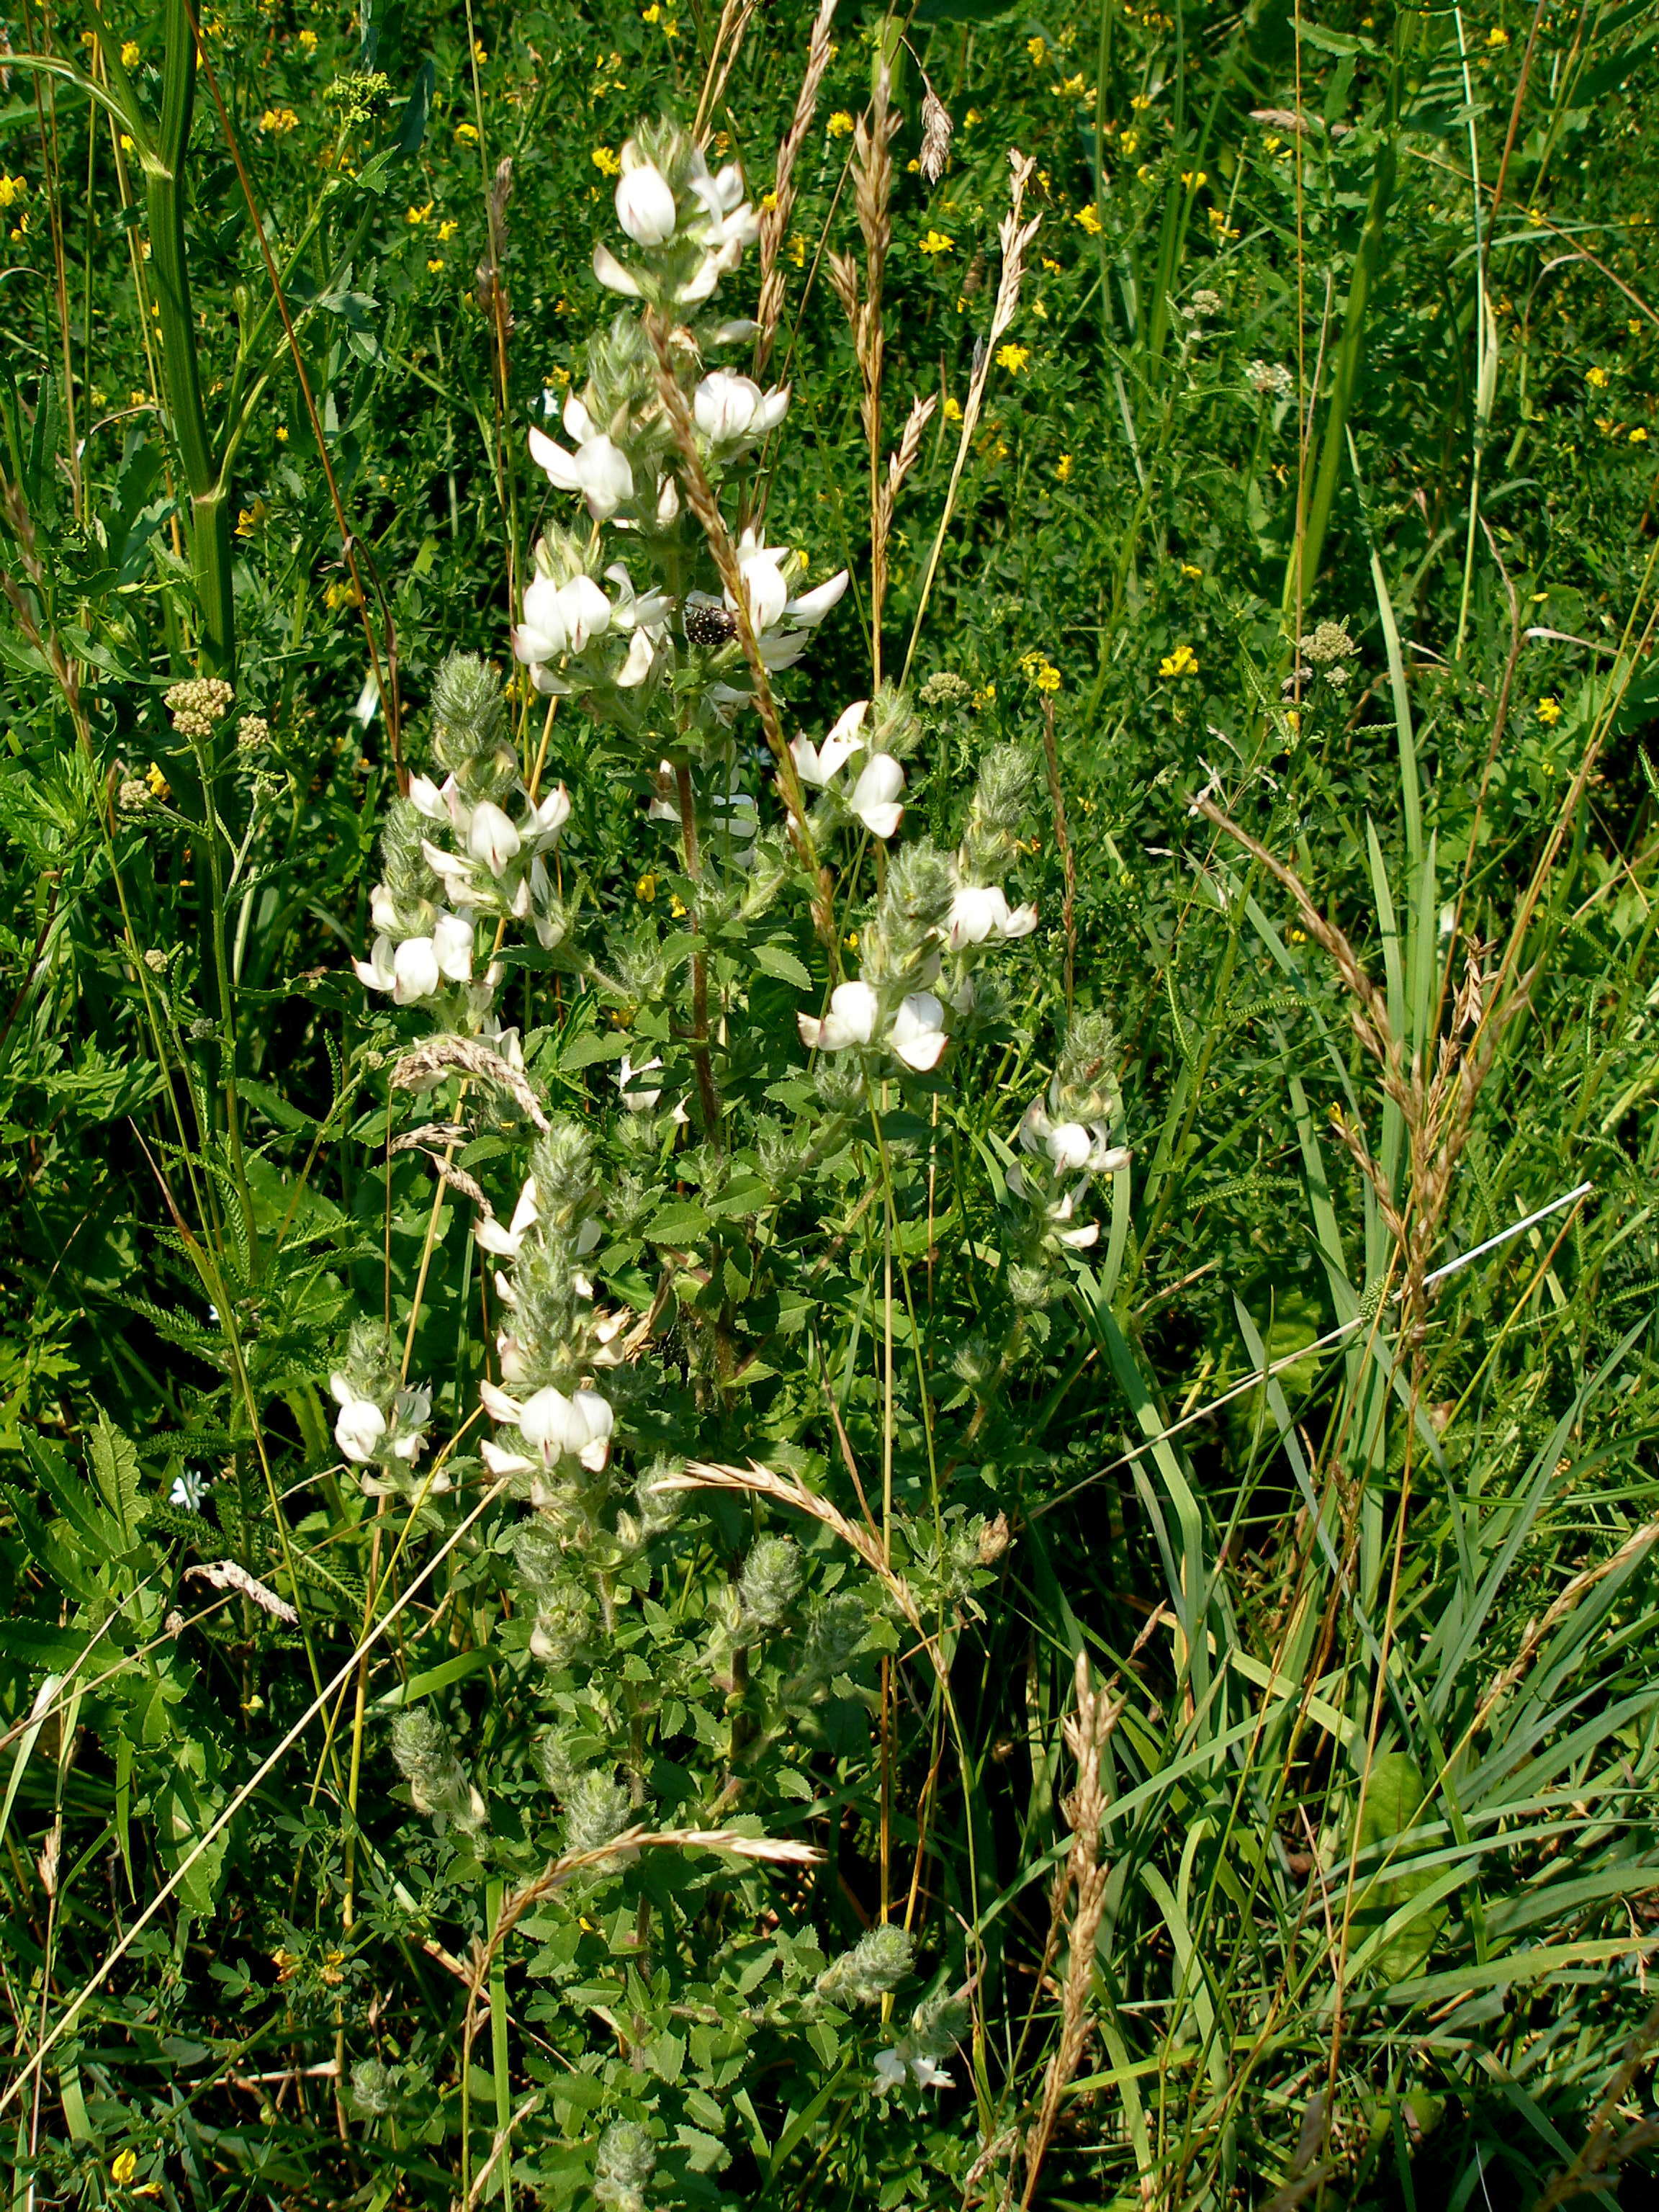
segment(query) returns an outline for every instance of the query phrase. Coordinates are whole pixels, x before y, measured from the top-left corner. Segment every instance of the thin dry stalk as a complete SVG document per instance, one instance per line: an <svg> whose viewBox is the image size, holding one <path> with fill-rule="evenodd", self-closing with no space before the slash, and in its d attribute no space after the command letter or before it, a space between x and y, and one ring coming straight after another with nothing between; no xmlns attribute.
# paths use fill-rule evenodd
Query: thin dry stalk
<svg viewBox="0 0 1659 2212"><path fill-rule="evenodd" d="M1533 2212L1552 2212L1578 2195L1607 2194L1605 2176L1659 2138L1659 2122L1640 2120L1622 2136L1614 2135L1613 2124L1659 2041L1659 2010L1656 2007L1627 2044L1625 2059L1596 2109L1587 2139L1570 2166L1557 2176L1536 2200Z"/></svg>
<svg viewBox="0 0 1659 2212"><path fill-rule="evenodd" d="M989 331L976 349L955 459L943 511L928 560L900 682L908 681L969 453L982 408L984 394L998 342L1011 325L1018 311L1026 253L1041 222L1040 216L1021 224L1024 194L1036 161L1010 149L1010 207L999 228L1002 269Z"/></svg>
<svg viewBox="0 0 1659 2212"><path fill-rule="evenodd" d="M882 547L884 578L886 572L886 551L899 492L917 463L922 435L938 405L936 395L915 399L899 445L889 457L886 478L879 488L877 511L877 536Z"/></svg>
<svg viewBox="0 0 1659 2212"><path fill-rule="evenodd" d="M924 99L922 111L922 140L919 160L920 173L929 187L936 184L945 170L954 132L953 121L930 79L923 70Z"/></svg>
<svg viewBox="0 0 1659 2212"><path fill-rule="evenodd" d="M295 1608L234 1560L224 1559L215 1562L195 1564L185 1571L185 1577L203 1579L214 1588L238 1593L266 1613L290 1626L297 1626L299 1617Z"/></svg>
<svg viewBox="0 0 1659 2212"><path fill-rule="evenodd" d="M810 36L806 64L790 125L779 149L769 206L762 208L759 237L760 281L754 375L762 379L773 352L785 294L785 281L778 259L793 213L795 197L794 168L802 146L812 126L819 90L832 53L830 33L837 0L822 0Z"/></svg>
<svg viewBox="0 0 1659 2212"><path fill-rule="evenodd" d="M724 0L693 126L692 137L700 146L704 143L713 118L721 104L749 23L755 14L758 0Z"/></svg>
<svg viewBox="0 0 1659 2212"><path fill-rule="evenodd" d="M892 143L902 118L890 106L890 74L884 64L878 73L869 118L860 116L855 129L853 161L855 209L865 251L862 272L851 256L830 255L830 278L849 321L861 383L860 410L867 448L871 544L871 649L873 681L879 685L882 673L882 620L889 573L887 531L883 522L884 491L881 473L881 410L885 337L882 317L886 261L891 240Z"/></svg>
<svg viewBox="0 0 1659 2212"><path fill-rule="evenodd" d="M1100 1772L1103 1752L1123 1708L1123 1698L1109 1702L1105 1690L1094 1688L1086 1653L1077 1659L1075 1710L1065 1724L1065 1740L1078 1767L1077 1786L1062 1808L1073 1833L1072 1845L1056 1882L1051 1920L1056 1931L1070 1905L1068 1960L1062 1991L1060 2039L1047 2069L1041 2103L1025 2147L1025 2180L1020 2212L1030 2206L1064 2097L1085 2052L1090 2029L1088 2002L1093 1982L1097 1936L1110 1869L1100 1858L1100 1844L1109 1804Z"/></svg>

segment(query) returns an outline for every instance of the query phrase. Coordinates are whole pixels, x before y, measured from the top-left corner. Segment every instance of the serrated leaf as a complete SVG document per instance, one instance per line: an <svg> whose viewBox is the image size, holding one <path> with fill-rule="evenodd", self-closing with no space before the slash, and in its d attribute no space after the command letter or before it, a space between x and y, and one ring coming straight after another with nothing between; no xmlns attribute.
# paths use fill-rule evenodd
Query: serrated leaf
<svg viewBox="0 0 1659 2212"><path fill-rule="evenodd" d="M765 972L804 991L811 988L811 978L808 970L793 951L782 943L769 940L754 946L752 955L755 965Z"/></svg>

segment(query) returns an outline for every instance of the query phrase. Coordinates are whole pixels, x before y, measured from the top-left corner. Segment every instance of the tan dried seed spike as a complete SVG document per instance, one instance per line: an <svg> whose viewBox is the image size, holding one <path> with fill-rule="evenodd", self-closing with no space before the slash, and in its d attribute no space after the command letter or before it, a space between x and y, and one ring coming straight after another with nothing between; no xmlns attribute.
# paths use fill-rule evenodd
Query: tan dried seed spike
<svg viewBox="0 0 1659 2212"><path fill-rule="evenodd" d="M924 73L923 130L919 166L923 179L930 186L936 184L944 172L949 155L954 128L952 119L929 78Z"/></svg>
<svg viewBox="0 0 1659 2212"><path fill-rule="evenodd" d="M405 1055L392 1070L392 1085L394 1089L416 1090L427 1087L451 1071L458 1071L491 1083L508 1092L536 1127L544 1133L551 1125L526 1076L497 1054L475 1041L452 1036L434 1036Z"/></svg>
<svg viewBox="0 0 1659 2212"><path fill-rule="evenodd" d="M227 1559L195 1565L185 1570L185 1577L204 1579L215 1589L233 1590L245 1596L258 1608L289 1626L298 1626L298 1614L295 1609L234 1560Z"/></svg>

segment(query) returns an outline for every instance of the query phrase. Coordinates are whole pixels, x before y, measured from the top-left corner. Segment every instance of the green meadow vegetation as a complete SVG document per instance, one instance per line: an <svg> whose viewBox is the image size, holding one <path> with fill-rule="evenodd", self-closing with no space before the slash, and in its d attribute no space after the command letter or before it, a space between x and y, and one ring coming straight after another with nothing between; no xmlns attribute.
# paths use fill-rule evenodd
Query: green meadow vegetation
<svg viewBox="0 0 1659 2212"><path fill-rule="evenodd" d="M10 2209L962 2212L1437 2212L1651 2202L1659 2167L1659 695L1657 11L1649 0L1460 6L992 0L565 0L19 3L0 34L0 2136Z"/></svg>

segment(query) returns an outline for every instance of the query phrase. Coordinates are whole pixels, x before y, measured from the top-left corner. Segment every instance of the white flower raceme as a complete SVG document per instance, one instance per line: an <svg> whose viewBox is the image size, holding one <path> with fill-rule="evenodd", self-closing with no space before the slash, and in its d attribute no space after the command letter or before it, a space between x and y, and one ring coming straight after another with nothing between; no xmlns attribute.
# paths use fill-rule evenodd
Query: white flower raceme
<svg viewBox="0 0 1659 2212"><path fill-rule="evenodd" d="M848 800L853 812L872 835L884 841L896 834L904 810L898 799L906 781L902 766L890 754L872 754L861 771Z"/></svg>
<svg viewBox="0 0 1659 2212"><path fill-rule="evenodd" d="M617 218L623 230L635 243L647 247L663 245L673 236L678 218L674 191L656 167L641 158L631 140L624 150L623 171L616 189L615 202Z"/></svg>
<svg viewBox="0 0 1659 2212"><path fill-rule="evenodd" d="M808 1048L833 1052L871 1043L880 1010L878 994L869 984L856 980L837 986L831 994L829 1011L822 1019L799 1013L797 1018L801 1039Z"/></svg>
<svg viewBox="0 0 1659 2212"><path fill-rule="evenodd" d="M499 1425L517 1427L526 1445L538 1456L535 1460L506 1451L489 1442L481 1448L487 1465L498 1474L530 1471L538 1464L550 1468L561 1456L572 1456L590 1471L599 1472L608 1462L615 1418L610 1403L597 1393L580 1389L568 1395L548 1385L521 1402L487 1381L479 1387L485 1409Z"/></svg>
<svg viewBox="0 0 1659 2212"><path fill-rule="evenodd" d="M870 702L860 700L846 708L829 731L820 746L802 737L793 739L790 749L803 784L821 788L830 783L849 758L864 746L863 728Z"/></svg>
<svg viewBox="0 0 1659 2212"><path fill-rule="evenodd" d="M907 1066L918 1072L926 1072L936 1066L949 1042L944 1026L944 1007L936 994L924 991L907 995L900 1004L887 1039L890 1050Z"/></svg>
<svg viewBox="0 0 1659 2212"><path fill-rule="evenodd" d="M696 427L712 447L734 448L757 441L785 418L788 403L787 387L779 387L765 393L751 378L717 368L702 379L694 394L693 411Z"/></svg>
<svg viewBox="0 0 1659 2212"><path fill-rule="evenodd" d="M430 1419L431 1401L428 1391L400 1386L393 1395L391 1419L374 1400L363 1396L343 1371L331 1376L331 1389L340 1409L336 1423L335 1439L343 1456L356 1464L368 1464L395 1458L410 1463L419 1456L425 1445L424 1430Z"/></svg>
<svg viewBox="0 0 1659 2212"><path fill-rule="evenodd" d="M1037 925L1037 910L1033 903L1011 909L1001 887L965 884L958 887L951 907L948 927L951 950L982 943L991 936L1012 940L1030 934Z"/></svg>

